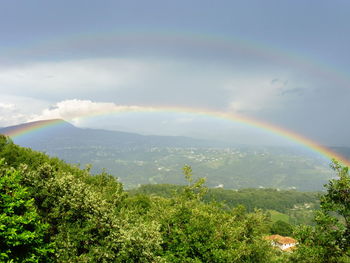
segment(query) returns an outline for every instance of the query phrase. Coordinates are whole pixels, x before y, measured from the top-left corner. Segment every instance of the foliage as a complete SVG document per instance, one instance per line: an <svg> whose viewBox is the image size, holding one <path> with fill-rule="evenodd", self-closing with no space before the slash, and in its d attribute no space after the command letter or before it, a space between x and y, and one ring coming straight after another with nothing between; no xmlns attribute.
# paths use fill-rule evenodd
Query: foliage
<svg viewBox="0 0 350 263"><path fill-rule="evenodd" d="M154 216L157 216L161 225L160 231L163 239L161 256L169 262L264 262L271 256L272 252L271 248L262 238L263 231L266 223L266 216L259 211L252 214L247 214L243 207L238 207L229 211L224 210L216 203L207 204L201 201L207 189L203 185L205 181L201 179L193 181L192 169L186 165L183 170L188 184L181 192L156 209ZM168 211L163 214L162 211Z"/></svg>
<svg viewBox="0 0 350 263"><path fill-rule="evenodd" d="M296 262L350 262L350 187L350 179L348 167L342 167L337 161L333 161L332 167L337 174L338 178L330 180L326 187L327 193L321 197L320 202L321 209L315 215L316 226L314 228L305 226L300 226L296 232L299 242L297 253L294 254L293 260Z"/></svg>
<svg viewBox="0 0 350 263"><path fill-rule="evenodd" d="M203 202L208 203L215 201L222 204L223 209L229 210L238 206L239 205L243 205L248 212L254 212L255 209L261 209L268 212L272 221L282 220L294 225L301 224L313 225L313 211L318 208L319 204L318 205L317 193L300 192L293 190L259 189L248 188L248 189L233 190L225 189L206 189L206 190L203 196ZM185 187L178 185L160 184L158 185L142 185L136 189L132 189L127 192L131 195L136 195L140 194L145 195L155 195L170 198L175 196L182 192Z"/></svg>
<svg viewBox="0 0 350 263"><path fill-rule="evenodd" d="M246 207L247 211L253 212L256 208L266 210L272 209L284 213L289 213L291 209L295 209L295 206L303 206L304 204L308 204L313 208L318 208L317 192L300 192L293 190L260 189L247 188L247 189L234 190L226 189L207 189L206 193L203 197L203 201L207 202L216 201L225 204L228 208L233 208L239 205L242 205ZM132 195L137 194L143 194L150 195L152 194L168 198L173 196L182 191L183 186L164 184L159 184L155 185L142 185L138 188L127 191Z"/></svg>
<svg viewBox="0 0 350 263"><path fill-rule="evenodd" d="M143 187L139 189L157 189L164 195L150 192L135 191L130 194L124 191L122 184L114 177L104 172L92 176L89 167L82 169L69 165L58 159L15 145L6 137L0 135L0 157L4 159L0 164L0 261L5 262L152 262L321 262L349 262L349 196L350 182L348 169L335 162L333 166L340 178L332 180L326 185L327 193L321 197L320 208L315 217L316 226L300 226L295 232L300 244L297 251L289 255L273 249L263 237L271 232L286 235L290 234L290 225L281 221L271 223L268 213L254 209L257 207L285 212L283 206L294 209L307 203L315 203L315 195L300 193L293 191L279 191L271 189L230 191L219 189L214 190L206 188L204 178L195 179L191 166L184 166L183 171L187 184L183 186L157 186Z"/></svg>
<svg viewBox="0 0 350 263"><path fill-rule="evenodd" d="M21 177L23 176L21 172L12 168L6 167L3 158L0 162L0 262L48 262L51 253L50 244L45 242L45 237L47 233L48 225L43 223L38 214L34 205L34 201L30 196L26 188L20 184Z"/></svg>
<svg viewBox="0 0 350 263"><path fill-rule="evenodd" d="M126 195L120 183L113 177L105 173L94 176L90 175L88 169L82 170L70 166L55 158L50 158L43 154L16 146L10 140L0 137L0 152L6 159L9 165L15 166L22 176L16 182L27 190L28 196L32 198L30 202L37 207L40 219L46 223L48 234L46 242L53 245L53 255L51 259L58 262L156 262L158 257L154 253L159 249L160 237L157 222L144 222L138 218L138 214L131 210L123 210ZM36 242L41 241L37 238Z"/></svg>
<svg viewBox="0 0 350 263"><path fill-rule="evenodd" d="M293 228L289 223L279 220L275 222L271 225L271 226L270 230L271 234L278 234L284 236L291 236L293 231Z"/></svg>
<svg viewBox="0 0 350 263"><path fill-rule="evenodd" d="M45 219L50 225L51 240L55 242L56 246L55 256L59 262L113 262L128 258L134 258L133 262L150 262L154 260L153 251L157 249L157 225L152 222L140 222L131 211L124 211L121 206L125 197L120 184L112 177L102 174L93 178L89 175L78 177L72 174L56 171L49 165L43 165L36 171L28 171L24 183L33 189L32 193L36 198L36 203ZM104 197L106 193L110 194L109 198Z"/></svg>

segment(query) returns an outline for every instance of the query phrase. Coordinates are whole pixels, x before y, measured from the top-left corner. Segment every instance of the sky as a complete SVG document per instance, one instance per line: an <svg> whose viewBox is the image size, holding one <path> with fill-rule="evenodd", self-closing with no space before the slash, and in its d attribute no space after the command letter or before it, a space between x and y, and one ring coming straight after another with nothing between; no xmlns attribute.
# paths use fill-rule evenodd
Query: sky
<svg viewBox="0 0 350 263"><path fill-rule="evenodd" d="M19 1L1 1L0 18L0 127L36 120L52 118L63 118L78 126L137 132L143 134L183 135L201 138L217 138L238 143L261 144L287 143L277 135L251 126L222 120L193 112L224 112L276 126L302 135L323 145L336 146L349 146L350 124L348 120L350 92L350 2L345 0L312 0L308 1L280 0L209 1L205 0L148 1L81 1ZM170 107L178 109L174 112L141 110L153 108L164 109Z"/></svg>

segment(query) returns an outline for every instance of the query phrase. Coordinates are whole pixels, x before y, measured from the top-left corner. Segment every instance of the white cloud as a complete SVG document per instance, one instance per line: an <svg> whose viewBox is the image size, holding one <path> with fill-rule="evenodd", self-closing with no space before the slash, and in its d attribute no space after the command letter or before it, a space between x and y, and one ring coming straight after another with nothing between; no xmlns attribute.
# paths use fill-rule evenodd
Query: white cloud
<svg viewBox="0 0 350 263"><path fill-rule="evenodd" d="M270 84L270 80L263 77L259 79L255 78L255 79L250 78L246 79L235 79L227 84L227 89L230 89L232 93L232 101L229 107L232 111L236 112L249 111L258 111L271 105L272 100L275 98L276 90L274 86Z"/></svg>
<svg viewBox="0 0 350 263"><path fill-rule="evenodd" d="M59 118L74 122L75 124L79 123L80 119L89 116L97 116L106 114L111 113L126 112L155 111L152 107L131 106L125 105L118 105L113 103L107 102L95 102L88 100L71 99L73 100L65 100L57 103L51 107L45 109L39 114L32 117L30 121Z"/></svg>
<svg viewBox="0 0 350 263"><path fill-rule="evenodd" d="M236 77L226 84L226 89L230 90L232 96L232 100L229 106L229 110L236 112L248 112L252 113L261 111L262 110L272 110L280 109L289 98L283 98L280 96L281 90L287 82L280 81L275 79L271 81L271 77L264 75L262 76L254 76L242 78L243 77Z"/></svg>
<svg viewBox="0 0 350 263"><path fill-rule="evenodd" d="M49 103L39 100L28 97L14 96L9 95L2 93L0 99L0 127L15 125L21 123L28 121L33 115L39 112L44 108L48 107Z"/></svg>
<svg viewBox="0 0 350 263"><path fill-rule="evenodd" d="M15 108L15 105L10 103L1 103L0 101L0 110L11 110Z"/></svg>
<svg viewBox="0 0 350 263"><path fill-rule="evenodd" d="M25 121L27 117L27 116L19 112L15 105L13 104L5 103L1 103L0 101L0 127L3 127L12 125L20 123Z"/></svg>

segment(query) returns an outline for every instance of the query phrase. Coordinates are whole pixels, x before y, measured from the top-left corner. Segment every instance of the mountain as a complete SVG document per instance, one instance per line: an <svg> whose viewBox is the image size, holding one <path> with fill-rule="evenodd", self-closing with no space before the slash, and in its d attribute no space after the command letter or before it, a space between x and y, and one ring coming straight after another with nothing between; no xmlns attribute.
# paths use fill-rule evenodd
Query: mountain
<svg viewBox="0 0 350 263"><path fill-rule="evenodd" d="M49 120L23 124L0 129L0 133L11 134L17 131L23 131L22 135L14 137L14 142L19 145L32 148L60 158L67 162L84 166L92 163L92 172L99 172L103 169L120 179L126 188L132 188L144 184L183 184L184 180L181 171L183 166L187 164L192 166L196 177L206 177L208 187L223 187L229 189L235 189L252 187L259 188L269 188L294 189L306 191L315 191L322 190L323 186L332 176L332 172L329 167L329 161L320 157L298 149L285 147L263 147L226 145L220 142L201 140L187 137L167 136L148 136L126 132L79 128L62 120Z"/></svg>
<svg viewBox="0 0 350 263"><path fill-rule="evenodd" d="M138 134L118 131L113 131L98 129L78 128L63 120L54 119L52 120L36 121L3 128L0 128L0 133L8 135L20 130L25 131L22 135L14 137L14 142L22 146L31 148L35 150L48 151L55 148L72 147L92 147L124 148L165 147L197 147L222 146L224 143L196 139L188 137L178 136L159 136L151 135L147 136ZM36 132L28 131L32 129Z"/></svg>

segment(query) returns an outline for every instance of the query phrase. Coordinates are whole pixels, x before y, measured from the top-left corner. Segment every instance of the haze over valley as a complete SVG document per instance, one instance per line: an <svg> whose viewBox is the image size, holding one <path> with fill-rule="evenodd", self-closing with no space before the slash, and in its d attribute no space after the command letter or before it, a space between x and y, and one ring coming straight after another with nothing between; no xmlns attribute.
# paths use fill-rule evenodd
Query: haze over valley
<svg viewBox="0 0 350 263"><path fill-rule="evenodd" d="M229 189L249 188L269 188L292 189L304 191L320 191L333 174L329 166L329 160L318 154L297 147L236 145L228 142L195 139L190 137L168 136L149 136L123 132L78 128L66 122L44 128L40 131L30 132L14 139L16 143L60 158L70 163L79 165L83 168L87 165L92 165L92 171L98 173L103 170L119 178L126 188L134 188L144 184L183 184L181 169L184 164L191 165L199 177L206 177L208 187L217 187ZM41 122L36 122L0 129L0 133L11 133L12 130L25 129Z"/></svg>

